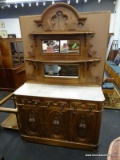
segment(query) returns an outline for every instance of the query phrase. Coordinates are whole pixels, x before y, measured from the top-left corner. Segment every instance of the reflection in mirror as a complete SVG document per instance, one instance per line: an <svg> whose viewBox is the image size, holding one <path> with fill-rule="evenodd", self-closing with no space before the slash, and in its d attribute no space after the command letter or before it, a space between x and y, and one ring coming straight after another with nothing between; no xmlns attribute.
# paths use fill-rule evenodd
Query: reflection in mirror
<svg viewBox="0 0 120 160"><path fill-rule="evenodd" d="M10 44L11 48L12 58L13 62L13 66L15 66L19 64L19 60L18 53L17 46L16 42L11 42Z"/></svg>
<svg viewBox="0 0 120 160"><path fill-rule="evenodd" d="M17 43L18 50L20 61L20 63L24 63L23 48L23 46L21 41L20 41L18 42Z"/></svg>
<svg viewBox="0 0 120 160"><path fill-rule="evenodd" d="M19 65L20 63L24 63L23 50L22 42L18 41L19 42L10 42L11 50L12 54L13 66Z"/></svg>
<svg viewBox="0 0 120 160"><path fill-rule="evenodd" d="M45 53L79 53L80 49L80 41L78 40L43 40L42 43L42 52Z"/></svg>
<svg viewBox="0 0 120 160"><path fill-rule="evenodd" d="M44 74L47 76L53 76L51 77L55 76L64 77L70 77L68 76L75 78L73 77L78 77L78 65L64 65L58 64L60 65L56 64L45 64L44 67Z"/></svg>

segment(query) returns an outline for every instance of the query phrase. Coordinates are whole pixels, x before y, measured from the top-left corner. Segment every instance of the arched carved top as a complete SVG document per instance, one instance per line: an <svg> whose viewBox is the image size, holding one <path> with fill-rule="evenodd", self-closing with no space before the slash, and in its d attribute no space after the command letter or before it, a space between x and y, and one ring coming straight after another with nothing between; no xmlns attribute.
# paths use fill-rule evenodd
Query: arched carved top
<svg viewBox="0 0 120 160"><path fill-rule="evenodd" d="M75 31L79 30L78 28L80 24L83 25L84 25L86 18L84 17L80 17L77 11L71 6L65 3L57 3L49 7L45 10L40 18L41 19L35 20L34 21L36 24L37 22L38 27L41 26L42 26L43 30L46 31L68 31L72 30Z"/></svg>

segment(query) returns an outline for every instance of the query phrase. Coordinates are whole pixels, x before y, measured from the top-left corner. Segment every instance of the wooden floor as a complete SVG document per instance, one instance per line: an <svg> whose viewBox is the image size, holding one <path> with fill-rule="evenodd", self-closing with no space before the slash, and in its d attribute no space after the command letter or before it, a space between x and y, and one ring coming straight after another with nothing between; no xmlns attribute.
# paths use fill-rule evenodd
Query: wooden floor
<svg viewBox="0 0 120 160"><path fill-rule="evenodd" d="M11 114L1 123L1 127L11 129L18 130L18 125L17 121L16 116L15 114Z"/></svg>

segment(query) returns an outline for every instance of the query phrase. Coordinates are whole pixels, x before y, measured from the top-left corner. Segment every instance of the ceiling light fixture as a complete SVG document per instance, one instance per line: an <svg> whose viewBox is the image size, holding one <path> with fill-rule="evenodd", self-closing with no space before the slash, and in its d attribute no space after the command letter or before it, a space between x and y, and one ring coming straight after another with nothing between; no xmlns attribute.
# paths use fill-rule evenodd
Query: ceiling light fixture
<svg viewBox="0 0 120 160"><path fill-rule="evenodd" d="M102 2L100 1L102 0L98 0L98 3Z"/></svg>
<svg viewBox="0 0 120 160"><path fill-rule="evenodd" d="M31 7L31 3L28 3L29 7Z"/></svg>
<svg viewBox="0 0 120 160"><path fill-rule="evenodd" d="M36 2L36 6L39 6L39 4L40 3Z"/></svg>
<svg viewBox="0 0 120 160"><path fill-rule="evenodd" d="M52 5L56 3L55 2L54 0L52 1Z"/></svg>
<svg viewBox="0 0 120 160"><path fill-rule="evenodd" d="M7 8L10 8L10 4L6 5L9 7Z"/></svg>
<svg viewBox="0 0 120 160"><path fill-rule="evenodd" d="M84 0L84 3L87 3L87 0Z"/></svg>
<svg viewBox="0 0 120 160"><path fill-rule="evenodd" d="M79 3L79 0L76 0L76 3Z"/></svg>
<svg viewBox="0 0 120 160"><path fill-rule="evenodd" d="M19 3L24 1L25 2L32 2L30 1L34 2L37 0L6 0L6 3Z"/></svg>
<svg viewBox="0 0 120 160"><path fill-rule="evenodd" d="M44 7L46 4L45 0L43 3Z"/></svg>
<svg viewBox="0 0 120 160"><path fill-rule="evenodd" d="M67 0L67 3L70 4L70 0Z"/></svg>
<svg viewBox="0 0 120 160"><path fill-rule="evenodd" d="M21 3L21 6L24 7L24 3Z"/></svg>
<svg viewBox="0 0 120 160"><path fill-rule="evenodd" d="M17 4L14 4L14 7L17 8L18 7Z"/></svg>

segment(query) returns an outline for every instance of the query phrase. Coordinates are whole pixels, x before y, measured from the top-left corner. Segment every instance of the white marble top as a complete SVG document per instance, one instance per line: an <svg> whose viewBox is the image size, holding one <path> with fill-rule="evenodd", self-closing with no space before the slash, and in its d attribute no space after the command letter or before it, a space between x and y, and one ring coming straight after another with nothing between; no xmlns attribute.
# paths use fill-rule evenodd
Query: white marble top
<svg viewBox="0 0 120 160"><path fill-rule="evenodd" d="M98 101L104 101L105 99L102 90L100 86L91 87L87 86L80 86L60 85L42 84L25 83L24 85L23 85L14 92L14 95L32 96L40 97L57 98L81 100Z"/></svg>

